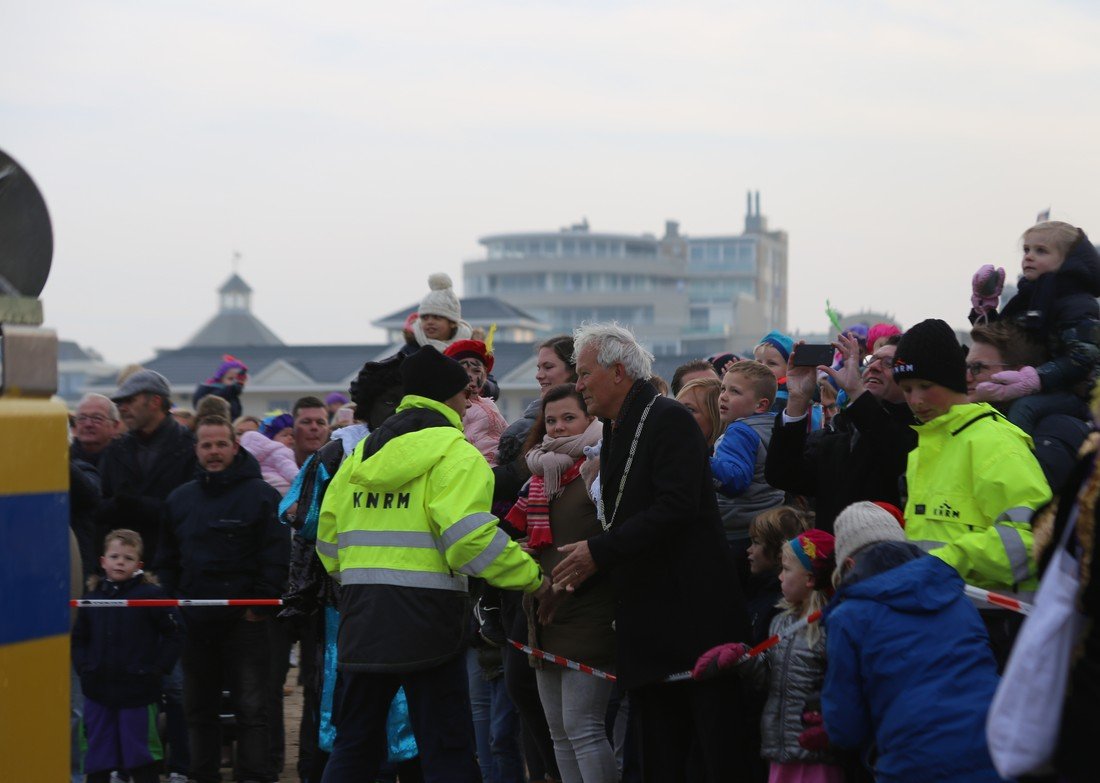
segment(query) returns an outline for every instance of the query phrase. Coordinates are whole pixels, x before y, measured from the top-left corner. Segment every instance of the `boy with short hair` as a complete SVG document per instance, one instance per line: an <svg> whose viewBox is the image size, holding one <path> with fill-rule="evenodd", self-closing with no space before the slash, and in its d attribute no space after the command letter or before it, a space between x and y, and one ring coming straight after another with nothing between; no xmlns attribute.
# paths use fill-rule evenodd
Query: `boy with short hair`
<svg viewBox="0 0 1100 783"><path fill-rule="evenodd" d="M725 430L717 443L710 463L727 538L730 543L737 542L736 550L741 551L748 547L748 528L753 518L762 511L783 504L784 493L767 484L764 477L766 455L773 428L774 414L769 412L777 391L777 381L772 371L762 363L750 360L737 362L730 366L723 379L719 402L720 421Z"/></svg>
<svg viewBox="0 0 1100 783"><path fill-rule="evenodd" d="M928 319L907 330L896 351L892 373L917 421L918 446L909 453L905 477L908 494L905 510L907 538L955 568L966 583L1002 592L1034 591L1037 586L1030 519L1036 509L1051 501L1051 491L1032 451L1032 439L986 403L968 403L964 356L953 330L943 320ZM1016 628L994 628L995 611L984 612L999 662L1006 657Z"/></svg>
<svg viewBox="0 0 1100 783"><path fill-rule="evenodd" d="M112 771L129 771L132 783L157 783L163 752L156 730L157 705L161 691L161 678L171 671L181 651L184 634L178 608L81 608L71 638L73 666L80 677L84 700L83 731L87 745L83 766L89 783L108 783ZM115 529L106 535L100 564L106 575L102 581L93 576L88 599L142 599L167 598L165 593L143 569L141 535L129 529Z"/></svg>

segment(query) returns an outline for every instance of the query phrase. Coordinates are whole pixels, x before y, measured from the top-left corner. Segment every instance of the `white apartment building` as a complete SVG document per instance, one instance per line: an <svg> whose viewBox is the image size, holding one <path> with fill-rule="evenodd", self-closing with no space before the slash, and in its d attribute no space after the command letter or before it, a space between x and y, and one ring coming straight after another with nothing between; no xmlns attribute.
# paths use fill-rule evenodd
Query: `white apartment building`
<svg viewBox="0 0 1100 783"><path fill-rule="evenodd" d="M631 327L656 355L689 354L699 356L751 346L770 329L786 330L787 300L788 237L785 231L769 231L759 206L759 193L749 194L742 234L699 237L682 234L676 221L666 221L664 236L593 232L586 220L558 231L488 235L478 240L486 249L485 258L465 261L463 271L466 296L492 296L513 304L548 326L539 336L570 331L582 322L616 320Z"/></svg>

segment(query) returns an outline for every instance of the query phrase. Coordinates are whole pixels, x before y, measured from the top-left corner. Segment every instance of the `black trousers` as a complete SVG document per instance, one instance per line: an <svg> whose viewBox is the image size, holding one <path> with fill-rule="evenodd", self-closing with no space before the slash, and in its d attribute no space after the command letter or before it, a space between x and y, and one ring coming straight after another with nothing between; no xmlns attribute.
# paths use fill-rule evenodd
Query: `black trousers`
<svg viewBox="0 0 1100 783"><path fill-rule="evenodd" d="M737 676L729 676L701 682L685 682L644 686L630 690L631 711L636 709L641 740L643 782L652 783L725 783L752 780L751 763L760 750L747 741L749 713L742 695L742 684Z"/></svg>
<svg viewBox="0 0 1100 783"><path fill-rule="evenodd" d="M219 717L223 682L229 689L236 721L238 780L266 781L271 779L267 709L270 675L270 657L267 624L270 620L253 622L237 619L223 621L189 622L182 660L184 676L184 705L189 731L191 758L190 777L199 783L216 783L221 780L220 771L221 750Z"/></svg>
<svg viewBox="0 0 1100 783"><path fill-rule="evenodd" d="M284 696L283 690L289 669L289 656L292 645L291 633L286 622L274 618L264 623L267 627L269 639L270 671L267 714L269 727L270 765L273 771L278 774L283 771L285 747Z"/></svg>
<svg viewBox="0 0 1100 783"><path fill-rule="evenodd" d="M323 769L324 764L315 765L315 757L328 756L318 749L319 720L324 650L324 611L304 617L301 625L300 662L300 679L303 689L303 706L299 732L299 753L297 768L299 779L308 783L315 783L321 778L314 770Z"/></svg>
<svg viewBox="0 0 1100 783"><path fill-rule="evenodd" d="M399 687L404 687L408 703L410 720L417 743L423 779L429 783L481 783L480 769L477 763L465 658L458 655L443 664L423 671L398 673L338 672L332 719L337 729L337 736L322 779L323 783L357 783L374 780L387 757L386 719L392 701Z"/></svg>

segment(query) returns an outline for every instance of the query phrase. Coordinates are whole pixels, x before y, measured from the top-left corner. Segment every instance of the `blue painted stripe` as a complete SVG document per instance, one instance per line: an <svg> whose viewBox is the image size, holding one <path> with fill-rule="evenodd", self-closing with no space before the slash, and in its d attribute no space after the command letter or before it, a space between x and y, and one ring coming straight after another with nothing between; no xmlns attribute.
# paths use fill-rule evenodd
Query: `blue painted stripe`
<svg viewBox="0 0 1100 783"><path fill-rule="evenodd" d="M68 606L70 592L69 541L69 501L67 492L0 496L0 645L68 633L70 616Z"/></svg>

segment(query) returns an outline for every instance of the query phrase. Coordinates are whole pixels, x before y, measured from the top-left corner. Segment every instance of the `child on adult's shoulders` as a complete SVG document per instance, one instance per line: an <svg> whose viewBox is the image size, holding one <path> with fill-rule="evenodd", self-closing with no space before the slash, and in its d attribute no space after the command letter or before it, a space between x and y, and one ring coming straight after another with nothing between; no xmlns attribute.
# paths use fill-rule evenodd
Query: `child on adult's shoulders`
<svg viewBox="0 0 1100 783"><path fill-rule="evenodd" d="M972 276L971 323L1008 319L1052 347L1053 358L1037 367L1029 366L995 373L990 380L978 384L975 391L981 401L1000 402L1028 398L1012 407L1008 419L1031 435L1042 417L1063 412L1088 421L1085 387L1100 361L1100 348L1095 337L1100 326L1100 254L1082 229L1060 221L1043 221L1029 228L1022 236L1021 276L1017 284L1018 293L997 312L1006 271L986 263Z"/></svg>

